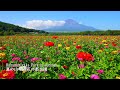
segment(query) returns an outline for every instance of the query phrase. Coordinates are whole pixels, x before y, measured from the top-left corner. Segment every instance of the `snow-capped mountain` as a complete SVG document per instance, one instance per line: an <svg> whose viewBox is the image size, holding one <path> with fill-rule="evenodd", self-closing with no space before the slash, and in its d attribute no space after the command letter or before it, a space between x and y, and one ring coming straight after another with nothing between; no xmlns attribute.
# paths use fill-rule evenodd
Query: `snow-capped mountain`
<svg viewBox="0 0 120 90"><path fill-rule="evenodd" d="M68 20L65 20L65 24L62 26L57 26L46 29L44 29L45 31L52 32L74 32L87 31L92 31L99 30L93 27L89 26L88 26L81 24L80 24L74 20L70 19L66 19Z"/></svg>

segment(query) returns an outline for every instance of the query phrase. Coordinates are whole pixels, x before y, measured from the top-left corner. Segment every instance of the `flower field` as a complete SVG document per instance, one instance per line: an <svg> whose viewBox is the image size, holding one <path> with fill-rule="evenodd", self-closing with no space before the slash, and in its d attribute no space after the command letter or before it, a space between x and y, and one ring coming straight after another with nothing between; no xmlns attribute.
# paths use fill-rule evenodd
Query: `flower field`
<svg viewBox="0 0 120 90"><path fill-rule="evenodd" d="M73 35L69 36L1 36L0 39L0 78L3 79L120 79L120 36L82 36Z"/></svg>

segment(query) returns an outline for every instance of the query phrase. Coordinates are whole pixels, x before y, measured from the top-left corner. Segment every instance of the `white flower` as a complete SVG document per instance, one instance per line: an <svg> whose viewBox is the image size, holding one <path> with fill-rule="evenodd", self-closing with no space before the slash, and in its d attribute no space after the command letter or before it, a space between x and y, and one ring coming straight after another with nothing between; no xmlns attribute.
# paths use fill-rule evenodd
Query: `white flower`
<svg viewBox="0 0 120 90"><path fill-rule="evenodd" d="M27 67L25 66L20 66L18 70L21 71L26 71L27 69Z"/></svg>
<svg viewBox="0 0 120 90"><path fill-rule="evenodd" d="M11 69L7 68L6 71L9 71Z"/></svg>
<svg viewBox="0 0 120 90"><path fill-rule="evenodd" d="M37 67L36 66L35 71L38 71L40 69Z"/></svg>
<svg viewBox="0 0 120 90"><path fill-rule="evenodd" d="M40 72L46 72L47 71L47 67L43 68L40 68Z"/></svg>

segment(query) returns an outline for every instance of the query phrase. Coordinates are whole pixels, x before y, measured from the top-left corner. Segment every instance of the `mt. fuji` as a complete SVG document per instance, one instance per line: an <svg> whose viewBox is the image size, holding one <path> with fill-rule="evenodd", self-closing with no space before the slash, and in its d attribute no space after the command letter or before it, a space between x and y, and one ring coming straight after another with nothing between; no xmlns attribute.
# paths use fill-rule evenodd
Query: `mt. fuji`
<svg viewBox="0 0 120 90"><path fill-rule="evenodd" d="M88 31L92 31L99 30L93 27L89 26L88 26L81 24L80 24L74 20L72 19L67 19L66 21L65 19L65 24L62 26L56 26L46 29L44 29L45 31L50 32L75 32Z"/></svg>

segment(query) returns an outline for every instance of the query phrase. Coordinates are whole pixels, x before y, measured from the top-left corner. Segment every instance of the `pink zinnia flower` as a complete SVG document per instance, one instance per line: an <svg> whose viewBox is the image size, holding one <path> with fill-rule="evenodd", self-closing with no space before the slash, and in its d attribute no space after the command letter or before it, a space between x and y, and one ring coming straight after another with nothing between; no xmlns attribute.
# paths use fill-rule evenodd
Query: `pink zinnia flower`
<svg viewBox="0 0 120 90"><path fill-rule="evenodd" d="M77 67L82 68L86 67L83 65L85 64L81 64Z"/></svg>
<svg viewBox="0 0 120 90"><path fill-rule="evenodd" d="M20 57L16 57L12 58L12 61L19 61L20 59Z"/></svg>
<svg viewBox="0 0 120 90"><path fill-rule="evenodd" d="M19 62L23 62L23 60L19 60Z"/></svg>
<svg viewBox="0 0 120 90"><path fill-rule="evenodd" d="M109 48L109 46L104 46L107 48Z"/></svg>
<svg viewBox="0 0 120 90"><path fill-rule="evenodd" d="M25 59L28 59L29 57L29 55L25 56Z"/></svg>
<svg viewBox="0 0 120 90"><path fill-rule="evenodd" d="M10 55L13 57L14 57L17 55L15 54Z"/></svg>
<svg viewBox="0 0 120 90"><path fill-rule="evenodd" d="M40 59L38 58L33 58L32 57L31 62L34 62Z"/></svg>
<svg viewBox="0 0 120 90"><path fill-rule="evenodd" d="M62 74L59 74L59 79L66 79L67 77Z"/></svg>
<svg viewBox="0 0 120 90"><path fill-rule="evenodd" d="M93 74L89 77L92 79L100 79L100 77L98 75L94 74Z"/></svg>
<svg viewBox="0 0 120 90"><path fill-rule="evenodd" d="M24 50L23 54L27 54L26 50L25 52Z"/></svg>
<svg viewBox="0 0 120 90"><path fill-rule="evenodd" d="M77 67L82 68L86 67L83 65L85 64L81 64Z"/></svg>
<svg viewBox="0 0 120 90"><path fill-rule="evenodd" d="M98 70L96 71L100 74L104 73L104 70Z"/></svg>

